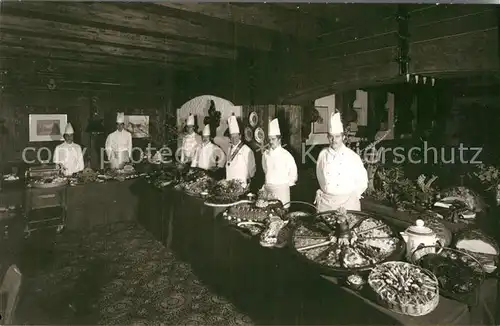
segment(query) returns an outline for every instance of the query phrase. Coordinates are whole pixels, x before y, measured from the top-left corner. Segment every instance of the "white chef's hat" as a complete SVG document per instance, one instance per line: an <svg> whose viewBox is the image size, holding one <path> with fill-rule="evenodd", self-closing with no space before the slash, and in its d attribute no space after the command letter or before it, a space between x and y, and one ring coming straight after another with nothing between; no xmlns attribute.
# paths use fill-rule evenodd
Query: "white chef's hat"
<svg viewBox="0 0 500 326"><path fill-rule="evenodd" d="M71 124L72 123L67 123L66 128L65 126L64 134L74 134L74 130Z"/></svg>
<svg viewBox="0 0 500 326"><path fill-rule="evenodd" d="M279 123L277 118L274 119L269 122L268 136L276 136L281 135L280 130Z"/></svg>
<svg viewBox="0 0 500 326"><path fill-rule="evenodd" d="M333 135L343 133L344 131L341 119L340 113L336 112L337 113L332 113L330 119L328 129L328 133Z"/></svg>
<svg viewBox="0 0 500 326"><path fill-rule="evenodd" d="M210 128L209 124L206 124L204 127L202 134L204 136L210 136Z"/></svg>
<svg viewBox="0 0 500 326"><path fill-rule="evenodd" d="M228 118L229 133L232 134L239 134L240 132L239 126L238 123L236 116L235 117L234 114Z"/></svg>
<svg viewBox="0 0 500 326"><path fill-rule="evenodd" d="M122 112L118 112L117 114L116 123L124 123L125 121L125 114Z"/></svg>
<svg viewBox="0 0 500 326"><path fill-rule="evenodd" d="M190 113L187 119L187 126L194 126L195 123L194 116L191 114Z"/></svg>

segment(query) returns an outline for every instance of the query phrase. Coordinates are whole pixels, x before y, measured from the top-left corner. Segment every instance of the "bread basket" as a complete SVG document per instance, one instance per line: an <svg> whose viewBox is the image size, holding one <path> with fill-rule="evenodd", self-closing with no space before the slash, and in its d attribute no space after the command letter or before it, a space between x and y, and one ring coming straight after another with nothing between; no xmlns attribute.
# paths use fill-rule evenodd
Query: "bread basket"
<svg viewBox="0 0 500 326"><path fill-rule="evenodd" d="M368 283L375 294L377 302L382 306L394 312L405 315L414 316L423 316L432 312L438 305L440 296L439 295L439 285L436 276L429 271L417 266L404 262L390 261L378 265L373 269L368 277ZM385 290L376 285L377 280L375 276L385 273L385 271L390 270L394 271L400 268L407 268L414 271L418 269L420 273L428 276L432 281L433 290L428 292L434 292L430 298L425 298L425 302L416 303L404 302L400 296L390 299L381 293Z"/></svg>

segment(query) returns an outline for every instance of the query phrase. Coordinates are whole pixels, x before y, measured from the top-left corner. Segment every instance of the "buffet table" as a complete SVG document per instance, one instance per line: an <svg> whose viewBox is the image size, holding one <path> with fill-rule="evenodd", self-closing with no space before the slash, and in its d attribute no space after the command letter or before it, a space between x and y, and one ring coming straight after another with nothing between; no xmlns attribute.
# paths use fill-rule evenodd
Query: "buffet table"
<svg viewBox="0 0 500 326"><path fill-rule="evenodd" d="M165 190L162 195L163 210L170 212L160 217L161 222L156 222L157 233L169 235L161 241L172 242L172 248L180 258L189 262L200 278L226 295L235 303L245 307L255 306L267 311L266 315L274 316L274 323L383 324L420 325L441 324L473 324L494 325L494 313L496 309L496 280L488 279L482 286L478 305L470 307L463 303L441 297L439 305L433 313L420 317L411 317L394 313L376 304L357 292L343 286L336 278L323 276L300 262L286 249L269 249L261 247L257 241L237 229L230 227L221 219L216 217L225 209L204 206L202 199L190 196L176 190ZM263 314L261 310L255 314Z"/></svg>

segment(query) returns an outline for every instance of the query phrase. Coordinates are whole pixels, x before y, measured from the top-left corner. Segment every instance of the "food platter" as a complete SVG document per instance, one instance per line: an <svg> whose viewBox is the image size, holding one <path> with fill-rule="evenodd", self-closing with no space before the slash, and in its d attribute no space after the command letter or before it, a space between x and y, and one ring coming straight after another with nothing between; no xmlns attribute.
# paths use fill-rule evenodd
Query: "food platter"
<svg viewBox="0 0 500 326"><path fill-rule="evenodd" d="M208 201L206 201L205 200L204 205L211 207L230 207L235 206L241 204L250 203L254 202L250 200L238 200L238 201L231 203L212 203Z"/></svg>
<svg viewBox="0 0 500 326"><path fill-rule="evenodd" d="M30 187L35 188L45 189L66 186L68 183L68 178L57 177L53 179L48 179L34 180L36 181L29 183Z"/></svg>
<svg viewBox="0 0 500 326"><path fill-rule="evenodd" d="M368 277L368 284L375 293L378 302L383 306L397 313L412 316L422 316L430 313L438 306L439 300L439 292L438 281L435 275L421 267L404 262L389 261L378 265L371 271Z"/></svg>
<svg viewBox="0 0 500 326"><path fill-rule="evenodd" d="M230 207L222 213L222 217L228 224L254 236L256 236L266 229L269 224L271 216L280 216L282 212L282 206L281 202L273 202L265 207L257 207L254 201L244 201Z"/></svg>
<svg viewBox="0 0 500 326"><path fill-rule="evenodd" d="M240 180L224 180L226 179L215 182L217 183L213 184L209 191L208 199L206 201L209 205L207 206L213 206L222 207L233 204L240 201L241 197L245 195L249 191L247 186L243 184Z"/></svg>
<svg viewBox="0 0 500 326"><path fill-rule="evenodd" d="M473 256L463 251L450 248L439 247L439 250L432 246L426 246L418 249L414 252L411 259L414 264L426 269L433 273L436 277L439 283L440 293L444 296L461 301L467 301L470 294L474 294L473 298L475 299L475 292L481 285L484 280L485 275L482 264Z"/></svg>
<svg viewBox="0 0 500 326"><path fill-rule="evenodd" d="M331 275L343 275L371 270L377 264L390 260L396 260L402 257L405 247L404 242L399 233L374 215L356 211L330 211L317 214L308 219L298 222L291 236L291 243L299 257L320 270L322 274Z"/></svg>

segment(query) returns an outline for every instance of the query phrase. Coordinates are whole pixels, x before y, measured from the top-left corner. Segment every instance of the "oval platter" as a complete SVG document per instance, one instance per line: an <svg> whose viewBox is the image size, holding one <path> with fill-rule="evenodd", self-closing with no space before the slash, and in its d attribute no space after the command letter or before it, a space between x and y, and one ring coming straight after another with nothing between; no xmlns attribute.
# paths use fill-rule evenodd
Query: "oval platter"
<svg viewBox="0 0 500 326"><path fill-rule="evenodd" d="M249 122L250 126L255 128L257 126L258 122L258 116L256 112L254 111L250 113L249 118Z"/></svg>
<svg viewBox="0 0 500 326"><path fill-rule="evenodd" d="M263 129L259 127L255 130L254 137L255 141L260 144L262 144L264 142L265 138L265 134Z"/></svg>

